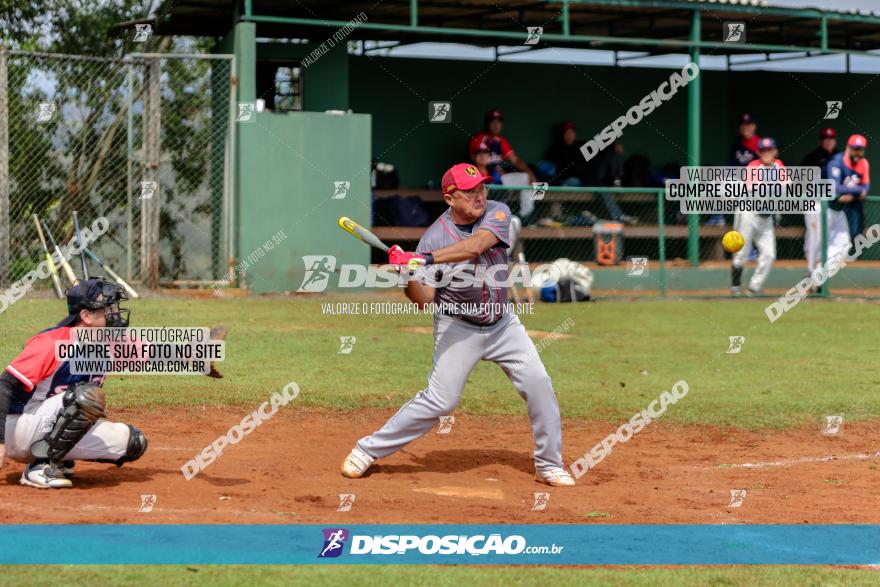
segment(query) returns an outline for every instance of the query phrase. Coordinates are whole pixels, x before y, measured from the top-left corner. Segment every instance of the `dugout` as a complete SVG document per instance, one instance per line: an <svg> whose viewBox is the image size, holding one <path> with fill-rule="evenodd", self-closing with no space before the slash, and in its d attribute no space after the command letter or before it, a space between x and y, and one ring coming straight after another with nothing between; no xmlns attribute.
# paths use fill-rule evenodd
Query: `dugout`
<svg viewBox="0 0 880 587"><path fill-rule="evenodd" d="M363 220L371 217L370 160L395 163L404 192L437 202L439 176L450 163L463 159L468 135L480 129L482 113L492 106L505 111L505 135L528 162L537 161L548 144L553 126L565 118L576 121L581 139L592 137L670 75L671 67L651 67L651 58L669 54L681 55L681 64L711 56L725 59L723 70L707 70L642 123L626 129L622 142L633 152L644 152L655 164L724 165L740 112L751 112L762 122L758 132L776 137L784 161L795 165L816 143L816 133L824 125L825 100L844 100L844 115L832 122L842 137L856 131L869 137L880 122L870 76L853 73L852 62L880 48L880 15L774 7L755 1L712 2L667 0L506 1L390 0L381 3L302 0L298 2L251 0L205 3L198 0L169 0L160 7L154 26L156 34L216 37L216 52L236 54L238 102L271 101L277 67L300 67L297 89L301 112L257 112L253 122L237 125L235 164L235 250L239 256L258 247L278 227L291 226L289 256L273 255L251 269L248 286L255 291L295 290L303 280L305 255L332 254L339 263L365 263L370 259L366 247L338 233L333 224L340 214ZM659 262L659 290L700 288L720 278L706 261L716 258L722 227L701 226L694 215L684 224L671 223L658 190L620 188L622 204L644 210L645 221L627 230L629 247ZM421 43L464 43L493 49L495 61L382 57L383 46ZM591 244L590 227L541 227L524 230L526 241L549 246L548 258ZM510 55L554 47L609 51L608 65L515 63ZM848 73L737 71L756 60L769 63L822 58L841 55ZM792 222L778 230L780 257L797 257L804 228ZM427 121L428 101L453 100L452 124L432 124ZM774 270L767 287L788 287L804 274L800 268ZM419 227L382 226L376 232L388 239L416 240ZM724 42L724 22L747 22L746 42ZM880 271L848 268L849 281L880 284ZM680 256L699 271L667 270L665 261ZM530 26L544 27L538 45L524 45ZM876 197L870 200L866 224L880 220ZM566 189L550 189L547 199L566 201ZM352 30L329 47L327 41L347 25ZM619 280L618 269L596 279ZM879 146L870 145L868 159Z"/></svg>

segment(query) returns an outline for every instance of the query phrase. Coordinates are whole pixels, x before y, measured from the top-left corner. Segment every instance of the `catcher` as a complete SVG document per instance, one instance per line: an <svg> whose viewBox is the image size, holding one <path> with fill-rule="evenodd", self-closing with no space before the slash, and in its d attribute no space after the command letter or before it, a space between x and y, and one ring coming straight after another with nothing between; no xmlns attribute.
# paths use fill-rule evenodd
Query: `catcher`
<svg viewBox="0 0 880 587"><path fill-rule="evenodd" d="M1 469L6 457L27 464L20 481L22 485L43 489L72 487L71 477L76 460L110 463L118 466L138 460L146 452L148 444L145 434L133 425L108 421L105 412L104 375L71 375L68 361L57 361L55 351L56 342L72 340L74 327L96 328L129 326L129 311L120 305L129 298L120 286L98 277L79 282L67 291L68 316L55 326L39 333L28 341L22 351L0 374L0 424L0 464ZM225 327L221 331L211 338L222 338L225 334ZM220 377L212 365L212 376Z"/></svg>

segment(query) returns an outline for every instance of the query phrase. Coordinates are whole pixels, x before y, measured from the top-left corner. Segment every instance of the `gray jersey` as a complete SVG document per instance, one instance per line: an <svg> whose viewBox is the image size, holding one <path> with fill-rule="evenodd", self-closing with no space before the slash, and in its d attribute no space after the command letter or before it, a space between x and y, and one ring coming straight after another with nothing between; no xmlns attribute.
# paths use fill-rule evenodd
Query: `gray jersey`
<svg viewBox="0 0 880 587"><path fill-rule="evenodd" d="M418 270L417 279L426 285L437 288L435 302L442 314L458 316L475 324L492 324L498 321L505 312L504 307L507 301L507 287L492 285L505 282L508 278L508 263L506 250L510 245L510 225L511 215L508 206L500 202L489 200L484 215L473 224L469 231L467 227L461 228L454 223L449 208L426 230L415 251L423 254L438 250L470 237L478 230L488 230L499 239L499 243L474 259L455 263L429 265Z"/></svg>

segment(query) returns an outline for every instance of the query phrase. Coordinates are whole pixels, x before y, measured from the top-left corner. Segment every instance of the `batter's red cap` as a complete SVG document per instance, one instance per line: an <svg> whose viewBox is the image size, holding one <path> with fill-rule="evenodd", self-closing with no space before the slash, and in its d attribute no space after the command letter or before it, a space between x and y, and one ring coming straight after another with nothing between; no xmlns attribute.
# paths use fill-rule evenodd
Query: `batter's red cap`
<svg viewBox="0 0 880 587"><path fill-rule="evenodd" d="M820 139L832 138L836 138L837 134L834 128L828 127L820 130Z"/></svg>
<svg viewBox="0 0 880 587"><path fill-rule="evenodd" d="M847 142L847 146L857 148L867 148L867 139L863 135L855 134L850 136Z"/></svg>
<svg viewBox="0 0 880 587"><path fill-rule="evenodd" d="M444 194L450 194L457 190L470 190L482 183L491 182L491 177L482 175L478 169L473 165L468 163L461 163L455 165L446 171L442 178L442 190Z"/></svg>

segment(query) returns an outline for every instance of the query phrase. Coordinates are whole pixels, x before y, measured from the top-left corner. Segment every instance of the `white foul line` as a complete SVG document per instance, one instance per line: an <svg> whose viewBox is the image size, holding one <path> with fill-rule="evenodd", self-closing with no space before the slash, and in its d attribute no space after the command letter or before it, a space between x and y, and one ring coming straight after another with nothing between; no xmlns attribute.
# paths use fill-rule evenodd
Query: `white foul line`
<svg viewBox="0 0 880 587"><path fill-rule="evenodd" d="M837 460L861 460L880 457L880 452L862 453L849 455L817 457L804 457L795 459L767 462L737 464L723 465L719 465L715 467L734 468L757 468L779 466L786 466L804 463L815 463L832 461Z"/></svg>

